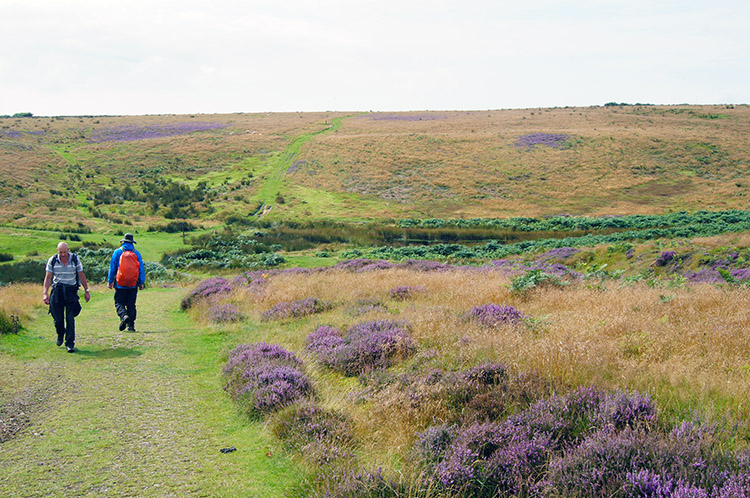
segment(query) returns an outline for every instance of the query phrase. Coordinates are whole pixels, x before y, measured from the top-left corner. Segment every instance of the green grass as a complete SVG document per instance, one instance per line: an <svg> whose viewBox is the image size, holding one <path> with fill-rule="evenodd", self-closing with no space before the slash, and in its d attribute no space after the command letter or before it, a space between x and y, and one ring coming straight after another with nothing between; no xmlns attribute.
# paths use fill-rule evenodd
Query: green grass
<svg viewBox="0 0 750 498"><path fill-rule="evenodd" d="M59 234L65 230L38 230L4 227L0 227L0 252L12 254L17 260L35 252L39 254L33 259L45 259L56 252L56 247L60 240ZM134 229L136 246L146 261L159 261L164 253L187 247L183 242L182 233L146 232L138 232ZM73 248L81 246L83 241L102 243L107 242L116 247L120 246L121 235L92 233L90 234L75 234L80 237L82 241L65 241ZM205 233L209 230L198 230L186 234L186 238L192 236Z"/></svg>
<svg viewBox="0 0 750 498"><path fill-rule="evenodd" d="M293 163L294 159L298 156L303 145L315 137L324 133L332 132L342 127L342 118L334 118L330 126L318 131L303 134L295 138L286 149L283 153L272 156L268 162L268 168L266 180L257 195L257 199L266 204L275 204L276 195L281 192L282 188L284 174Z"/></svg>
<svg viewBox="0 0 750 498"><path fill-rule="evenodd" d="M138 333L119 333L110 292L97 290L77 321L77 353L72 355L55 346L51 320L40 311L21 335L0 337L0 372L15 372L15 383L28 384L46 394L44 405L33 410L31 426L0 447L0 478L5 496L16 496L282 496L302 478L294 464L283 455L276 442L261 423L252 423L240 415L221 387L221 353L238 339L217 329L200 329L184 314L177 311L182 289L151 289L139 294ZM220 448L235 446L238 451L222 455Z"/></svg>

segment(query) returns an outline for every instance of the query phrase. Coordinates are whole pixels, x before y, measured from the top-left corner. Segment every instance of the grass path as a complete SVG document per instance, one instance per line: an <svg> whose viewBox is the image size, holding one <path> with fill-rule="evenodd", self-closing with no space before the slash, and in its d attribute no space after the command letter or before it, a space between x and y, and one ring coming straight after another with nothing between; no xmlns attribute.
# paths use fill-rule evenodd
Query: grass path
<svg viewBox="0 0 750 498"><path fill-rule="evenodd" d="M286 172L292 165L295 158L304 144L308 142L317 136L322 134L337 131L342 125L342 121L345 117L333 118L330 125L323 129L313 132L300 135L291 142L283 152L273 157L269 162L268 166L269 170L268 177L256 196L261 203L269 206L274 204L276 196L280 191L283 177Z"/></svg>
<svg viewBox="0 0 750 498"><path fill-rule="evenodd" d="M30 424L13 438L0 444L0 488L5 496L23 497L50 496L197 496L201 497L282 496L302 478L291 462L279 454L277 444L261 424L251 424L244 419L221 389L221 352L231 345L232 339L221 332L197 328L187 316L178 310L183 289L149 289L139 294L137 333L118 332L111 291L99 288L77 320L77 353L69 354L55 346L51 318L41 314L19 335L0 337L0 392L27 399ZM222 454L220 448L235 446L238 451Z"/></svg>

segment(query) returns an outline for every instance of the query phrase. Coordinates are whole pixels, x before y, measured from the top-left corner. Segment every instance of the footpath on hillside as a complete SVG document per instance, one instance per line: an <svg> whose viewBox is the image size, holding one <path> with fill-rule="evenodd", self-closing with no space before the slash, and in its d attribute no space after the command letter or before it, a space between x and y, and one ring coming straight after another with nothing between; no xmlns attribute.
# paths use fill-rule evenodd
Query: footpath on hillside
<svg viewBox="0 0 750 498"><path fill-rule="evenodd" d="M277 451L276 443L261 424L247 422L221 389L221 356L233 340L219 330L203 329L178 309L184 289L147 289L139 294L137 333L118 332L111 291L100 287L77 319L77 353L71 354L55 346L52 320L41 313L17 336L0 336L0 403L22 406L13 416L26 420L22 428L0 445L0 488L3 496L25 497L50 496L151 496L199 497L228 496L284 496L302 479L292 463ZM222 448L237 447L237 451L221 453Z"/></svg>

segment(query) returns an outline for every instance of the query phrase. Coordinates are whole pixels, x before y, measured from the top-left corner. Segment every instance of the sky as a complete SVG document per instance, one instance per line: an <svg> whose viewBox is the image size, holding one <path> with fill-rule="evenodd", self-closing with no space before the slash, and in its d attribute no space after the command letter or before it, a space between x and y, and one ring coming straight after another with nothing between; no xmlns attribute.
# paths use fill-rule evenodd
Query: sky
<svg viewBox="0 0 750 498"><path fill-rule="evenodd" d="M446 0L0 0L0 115L31 111L35 116L179 114L254 112L469 110L603 105L608 102L664 104L750 104L750 1L563 0Z"/></svg>

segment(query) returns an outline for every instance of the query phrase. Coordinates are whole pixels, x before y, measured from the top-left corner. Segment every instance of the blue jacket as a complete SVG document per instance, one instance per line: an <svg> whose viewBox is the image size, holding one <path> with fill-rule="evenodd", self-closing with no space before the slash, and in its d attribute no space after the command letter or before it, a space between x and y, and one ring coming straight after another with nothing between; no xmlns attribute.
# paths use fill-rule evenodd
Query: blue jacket
<svg viewBox="0 0 750 498"><path fill-rule="evenodd" d="M116 277L119 266L120 258L123 251L133 251L137 256L139 263L139 274L137 286L141 286L145 284L145 269L141 254L135 249L133 243L125 242L122 247L115 250L111 259L108 277L108 282L113 283L115 288L136 288L134 287L125 287L119 286L116 282Z"/></svg>

